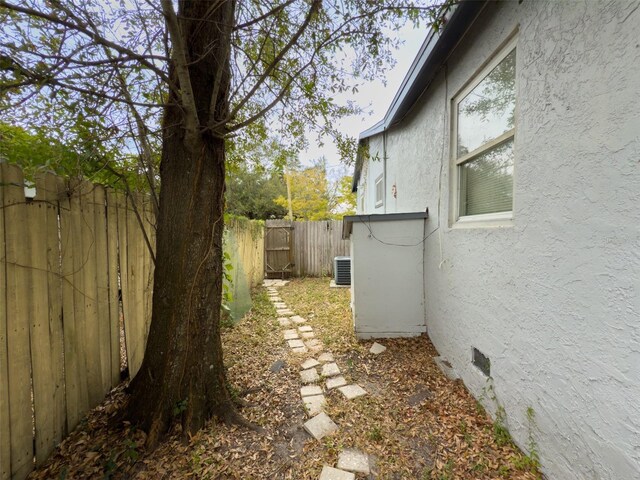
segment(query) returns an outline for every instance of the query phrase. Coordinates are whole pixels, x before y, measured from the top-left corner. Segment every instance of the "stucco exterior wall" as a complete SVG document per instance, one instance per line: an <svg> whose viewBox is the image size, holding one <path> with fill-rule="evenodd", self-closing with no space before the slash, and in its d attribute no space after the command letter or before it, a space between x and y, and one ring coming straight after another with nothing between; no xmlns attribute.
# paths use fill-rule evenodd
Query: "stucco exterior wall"
<svg viewBox="0 0 640 480"><path fill-rule="evenodd" d="M492 412L500 405L506 410L508 426L516 442L525 449L530 431L535 438L545 473L552 479L640 479L640 160L640 2L523 2L489 4L406 119L386 133L386 212L430 211L424 246L424 295L428 332L438 351L452 363L470 390ZM516 68L517 96L514 183L514 217L511 226L496 228L459 228L450 209L450 110L451 100L515 30L518 38ZM487 379L470 361L473 346L490 358L492 380ZM363 171L362 183L372 184L372 165ZM382 145L382 133L370 139L371 151ZM367 195L362 213L375 213ZM535 411L535 423L531 426L526 414L528 407ZM395 183L396 197L390 196Z"/></svg>

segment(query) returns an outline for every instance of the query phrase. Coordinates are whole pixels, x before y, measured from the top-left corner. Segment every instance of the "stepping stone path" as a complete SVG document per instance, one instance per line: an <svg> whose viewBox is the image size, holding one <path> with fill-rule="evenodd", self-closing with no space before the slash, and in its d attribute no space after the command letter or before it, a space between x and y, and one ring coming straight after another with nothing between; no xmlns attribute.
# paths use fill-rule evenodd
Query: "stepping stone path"
<svg viewBox="0 0 640 480"><path fill-rule="evenodd" d="M304 429L317 440L321 439L325 436L338 430L338 426L326 413L322 412L304 423Z"/></svg>
<svg viewBox="0 0 640 480"><path fill-rule="evenodd" d="M320 362L312 358L310 358L301 364L301 368L305 369L306 370L307 369L316 367L320 365Z"/></svg>
<svg viewBox="0 0 640 480"><path fill-rule="evenodd" d="M360 396L366 395L367 392L361 386L357 385L348 385L337 388L346 398L350 400L356 398Z"/></svg>
<svg viewBox="0 0 640 480"><path fill-rule="evenodd" d="M294 330L286 330L282 333L284 334L284 339L286 340L299 339L298 333Z"/></svg>
<svg viewBox="0 0 640 480"><path fill-rule="evenodd" d="M370 349L370 353L377 355L385 351L387 349L384 346L376 342L375 342Z"/></svg>
<svg viewBox="0 0 640 480"><path fill-rule="evenodd" d="M345 378L341 375L331 378L329 378L326 382L326 386L327 390L329 390L347 385Z"/></svg>
<svg viewBox="0 0 640 480"><path fill-rule="evenodd" d="M324 465L321 473L320 480L355 480L355 474Z"/></svg>
<svg viewBox="0 0 640 480"><path fill-rule="evenodd" d="M320 378L315 368L311 368L311 369L304 370L300 372L300 376L302 383L306 384L319 382Z"/></svg>
<svg viewBox="0 0 640 480"><path fill-rule="evenodd" d="M293 312L280 297L276 287L285 286L289 281L275 280L264 280L269 298L276 308L278 324L283 328L283 337L293 354L318 353L317 358L310 357L300 364L300 396L306 412L311 418L304 423L304 428L315 440L320 440L325 436L339 431L339 426L322 410L327 402L324 392L337 389L349 400L365 395L367 391L358 385L349 385L343 375L331 352L321 352L324 348L322 341L316 338L313 327L307 324L307 320ZM355 473L369 475L370 471L369 460L367 454L353 449L345 449L340 453L337 468L324 464L319 480L355 480ZM387 349L376 342L369 352L377 355ZM325 389L317 383L326 378ZM283 363L271 371L277 371L285 365ZM317 371L320 366L320 375Z"/></svg>
<svg viewBox="0 0 640 480"><path fill-rule="evenodd" d="M331 377L339 375L341 373L336 363L329 363L323 365L321 375L324 377Z"/></svg>
<svg viewBox="0 0 640 480"><path fill-rule="evenodd" d="M369 475L370 471L369 458L365 453L354 449L344 449L339 455L337 468L351 472Z"/></svg>

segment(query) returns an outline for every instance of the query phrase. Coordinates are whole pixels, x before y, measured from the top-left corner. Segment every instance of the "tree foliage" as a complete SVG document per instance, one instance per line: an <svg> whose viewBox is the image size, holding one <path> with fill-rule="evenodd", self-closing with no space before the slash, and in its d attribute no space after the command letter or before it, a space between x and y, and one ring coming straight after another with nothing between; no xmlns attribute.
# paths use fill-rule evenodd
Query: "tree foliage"
<svg viewBox="0 0 640 480"><path fill-rule="evenodd" d="M286 175L290 176L293 219L310 221L321 220L325 220L331 217L331 207L325 168L323 163L314 166L302 169L289 171ZM288 208L288 197L284 194L275 199L275 203L283 208Z"/></svg>
<svg viewBox="0 0 640 480"><path fill-rule="evenodd" d="M351 190L351 176L344 176L332 183L327 177L327 165L325 159L320 159L312 167L290 169L287 174L290 178L293 217L297 220L313 221L335 219L341 219L343 215L355 213L355 197ZM288 200L286 192L275 199L275 203L284 209L288 209Z"/></svg>
<svg viewBox="0 0 640 480"><path fill-rule="evenodd" d="M45 133L41 128L35 133L31 133L22 127L0 123L0 159L21 166L26 180L32 182L38 172L49 171L65 177L84 177L95 183L99 183L121 190L147 191L148 185L139 169L139 161L132 155L119 155L114 151L94 145L92 141L80 141L71 145Z"/></svg>
<svg viewBox="0 0 640 480"><path fill-rule="evenodd" d="M234 215L243 216L248 218L265 220L271 218L283 218L287 213L287 206L278 205L275 201L278 197L286 196L286 187L282 173L275 171L269 172L259 169L236 168L227 172L226 193L226 212Z"/></svg>

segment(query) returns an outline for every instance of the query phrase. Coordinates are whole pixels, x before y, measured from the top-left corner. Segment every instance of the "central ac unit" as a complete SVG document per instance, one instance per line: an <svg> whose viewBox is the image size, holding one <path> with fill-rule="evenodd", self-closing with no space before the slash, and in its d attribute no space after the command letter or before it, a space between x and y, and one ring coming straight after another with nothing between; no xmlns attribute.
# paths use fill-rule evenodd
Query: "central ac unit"
<svg viewBox="0 0 640 480"><path fill-rule="evenodd" d="M351 285L351 261L350 257L344 256L339 256L334 258L334 279L336 285Z"/></svg>

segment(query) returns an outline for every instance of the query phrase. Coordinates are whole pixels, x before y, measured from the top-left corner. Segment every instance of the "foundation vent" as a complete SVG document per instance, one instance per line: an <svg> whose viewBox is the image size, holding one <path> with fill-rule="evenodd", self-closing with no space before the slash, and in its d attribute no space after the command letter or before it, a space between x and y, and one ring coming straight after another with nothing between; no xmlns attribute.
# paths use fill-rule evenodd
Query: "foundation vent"
<svg viewBox="0 0 640 480"><path fill-rule="evenodd" d="M477 349L478 348L473 347L472 354L472 362L485 376L490 377L490 359Z"/></svg>

